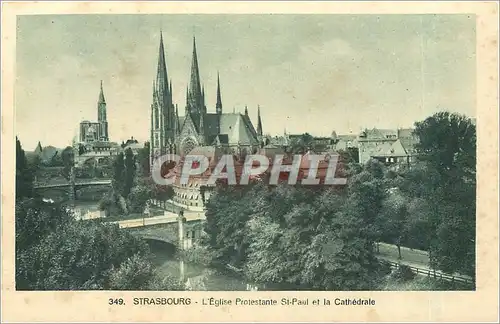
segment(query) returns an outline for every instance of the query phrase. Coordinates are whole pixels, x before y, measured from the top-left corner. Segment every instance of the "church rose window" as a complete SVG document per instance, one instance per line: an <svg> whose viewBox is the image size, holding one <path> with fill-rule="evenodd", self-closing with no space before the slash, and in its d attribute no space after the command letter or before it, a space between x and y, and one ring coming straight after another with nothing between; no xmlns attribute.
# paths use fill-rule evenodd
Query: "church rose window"
<svg viewBox="0 0 500 324"><path fill-rule="evenodd" d="M188 154L196 145L196 143L191 139L189 138L185 140L182 145L182 150L183 154Z"/></svg>

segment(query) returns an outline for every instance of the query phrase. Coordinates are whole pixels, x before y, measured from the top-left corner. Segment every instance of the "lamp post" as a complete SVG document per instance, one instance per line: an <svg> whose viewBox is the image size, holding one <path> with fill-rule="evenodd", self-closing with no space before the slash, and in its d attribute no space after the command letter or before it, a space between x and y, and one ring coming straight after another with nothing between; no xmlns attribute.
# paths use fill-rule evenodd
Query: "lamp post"
<svg viewBox="0 0 500 324"><path fill-rule="evenodd" d="M179 212L178 217L178 225L179 245L179 250L184 250L184 223L186 222L186 218L184 216L184 211L182 208ZM184 279L185 273L184 266L183 257L181 254L180 263L180 282L184 283Z"/></svg>

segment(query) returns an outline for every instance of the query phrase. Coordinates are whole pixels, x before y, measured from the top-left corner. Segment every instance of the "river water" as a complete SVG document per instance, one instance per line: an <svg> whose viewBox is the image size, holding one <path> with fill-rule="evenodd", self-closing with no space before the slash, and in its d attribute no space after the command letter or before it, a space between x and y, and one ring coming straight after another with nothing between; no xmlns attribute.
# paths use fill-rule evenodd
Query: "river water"
<svg viewBox="0 0 500 324"><path fill-rule="evenodd" d="M181 261L176 258L175 249L172 245L157 241L147 241L151 251L154 257L153 261L159 273L169 275L178 278L187 284L187 289L192 290L205 291L244 291L250 289L249 285L241 279L228 273L224 273L198 265ZM182 271L184 276L182 278Z"/></svg>

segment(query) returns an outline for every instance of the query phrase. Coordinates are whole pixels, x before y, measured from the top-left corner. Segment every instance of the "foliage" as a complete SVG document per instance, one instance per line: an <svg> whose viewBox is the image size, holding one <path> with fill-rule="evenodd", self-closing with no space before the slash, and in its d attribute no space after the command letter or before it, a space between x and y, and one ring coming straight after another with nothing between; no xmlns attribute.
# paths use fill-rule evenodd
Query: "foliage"
<svg viewBox="0 0 500 324"><path fill-rule="evenodd" d="M474 275L475 252L475 128L466 117L447 113L439 113L417 124L415 134L421 138L416 150L420 155L418 163L396 170L387 168L380 162L372 160L362 167L351 161L348 165L348 185L346 189L331 190L282 185L272 188L256 185L243 188L218 185L207 204L204 246L197 249L207 249L206 260L214 264L230 264L243 269L247 278L253 281L266 284L271 283L285 289L338 289L361 290L380 287L377 282L387 270L376 261L374 249L376 241L385 241L396 245L429 250L430 266L443 271ZM312 136L306 134L292 142L292 152L304 152L312 147ZM402 267L399 274L393 274L390 280L411 279L412 275ZM344 158L350 158L344 151Z"/></svg>
<svg viewBox="0 0 500 324"><path fill-rule="evenodd" d="M219 185L206 206L206 216L205 231L207 234L206 241L214 250L214 262L222 264L231 264L237 267L241 265L244 261L246 257L246 249L248 244L246 241L247 236L245 227L250 215L253 211L251 200L261 190L247 186L238 187Z"/></svg>
<svg viewBox="0 0 500 324"><path fill-rule="evenodd" d="M122 194L123 197L127 197L129 194L134 184L136 173L136 166L135 157L132 150L128 148L125 153L125 163L124 161L125 169L125 179Z"/></svg>
<svg viewBox="0 0 500 324"><path fill-rule="evenodd" d="M146 177L150 175L150 146L149 142L145 142L144 147L139 150L138 153L137 157L140 168L140 172L139 172L142 176Z"/></svg>
<svg viewBox="0 0 500 324"><path fill-rule="evenodd" d="M339 150L338 153L340 155L340 159L346 163L359 163L359 149L355 147L349 147L344 150Z"/></svg>
<svg viewBox="0 0 500 324"><path fill-rule="evenodd" d="M16 201L15 217L16 227L16 250L19 251L30 247L40 242L43 237L53 232L60 227L66 225L72 221L73 216L64 204L44 203L41 199L35 198Z"/></svg>
<svg viewBox="0 0 500 324"><path fill-rule="evenodd" d="M314 137L308 133L303 133L300 137L296 138L291 141L290 146L292 153L297 154L304 154L308 151L313 149L314 143Z"/></svg>
<svg viewBox="0 0 500 324"><path fill-rule="evenodd" d="M152 196L152 188L141 184L140 184L132 188L127 198L127 203L128 211L134 213L141 213L143 212L147 202Z"/></svg>
<svg viewBox="0 0 500 324"><path fill-rule="evenodd" d="M123 152L120 152L116 157L113 162L113 175L112 186L115 190L115 191L120 193L124 191L125 183L125 176L126 178L125 171L124 156Z"/></svg>
<svg viewBox="0 0 500 324"><path fill-rule="evenodd" d="M407 265L400 264L397 269L394 269L391 273L389 277L392 281L399 282L403 282L411 280L415 278L416 274L412 271L410 267L406 266Z"/></svg>
<svg viewBox="0 0 500 324"><path fill-rule="evenodd" d="M181 256L184 261L189 262L195 264L206 266L212 266L214 257L213 255L213 250L204 245L196 245L191 248L182 251Z"/></svg>
<svg viewBox="0 0 500 324"><path fill-rule="evenodd" d="M155 289L176 290L180 289L180 285L172 279L159 277L152 267L149 257L149 250L145 242L125 231L119 229L117 225L98 222L76 221L64 206L40 202L34 199L30 199L18 204L16 211L16 289L21 290L62 290L123 289L132 290Z"/></svg>
<svg viewBox="0 0 500 324"><path fill-rule="evenodd" d="M431 261L434 266L448 273L459 272L469 275L474 276L475 262L475 241L476 171L476 128L466 116L442 112L434 115L421 122L416 123L415 133L419 136L420 143L416 146L421 159L425 164L427 169L436 174L439 181L424 181L424 185L432 195L428 196L430 205L429 224L432 235L430 239Z"/></svg>
<svg viewBox="0 0 500 324"><path fill-rule="evenodd" d="M116 226L107 225L90 222L74 222L46 236L40 244L36 246L29 252L33 252L27 264L20 264L28 269L28 277L36 280L30 280L28 289L48 290L101 289L107 289L111 269L118 266L128 258L138 253L144 255L147 251L145 243L127 233L122 231Z"/></svg>
<svg viewBox="0 0 500 324"><path fill-rule="evenodd" d="M32 197L32 189L33 175L33 171L28 165L27 158L26 160L25 152L22 148L21 144L18 138L16 136L16 200L20 199L24 197Z"/></svg>
<svg viewBox="0 0 500 324"><path fill-rule="evenodd" d="M455 172L461 173L475 178L476 160L476 127L466 116L444 112L439 112L421 122L417 122L414 133L419 137L419 142L416 146L420 159L427 162L442 175L453 176Z"/></svg>
<svg viewBox="0 0 500 324"><path fill-rule="evenodd" d="M182 290L182 285L170 276L160 276L156 271L152 263L146 258L137 254L136 254L121 263L118 269L113 269L110 271L109 284L109 288L113 290Z"/></svg>

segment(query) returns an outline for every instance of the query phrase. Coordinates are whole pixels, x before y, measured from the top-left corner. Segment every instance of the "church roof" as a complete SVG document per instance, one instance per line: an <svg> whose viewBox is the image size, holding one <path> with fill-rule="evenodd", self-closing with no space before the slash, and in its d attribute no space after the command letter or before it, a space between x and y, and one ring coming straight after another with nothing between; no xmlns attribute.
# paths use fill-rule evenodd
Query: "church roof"
<svg viewBox="0 0 500 324"><path fill-rule="evenodd" d="M212 144L212 142L216 140L217 135L219 135L219 140L223 144L258 144L257 133L249 117L239 113L229 113L220 115L220 134L217 129L217 123L218 115L215 113L206 113L204 121L204 129L206 138L208 143ZM185 121L186 116L179 116L180 125L183 125Z"/></svg>

